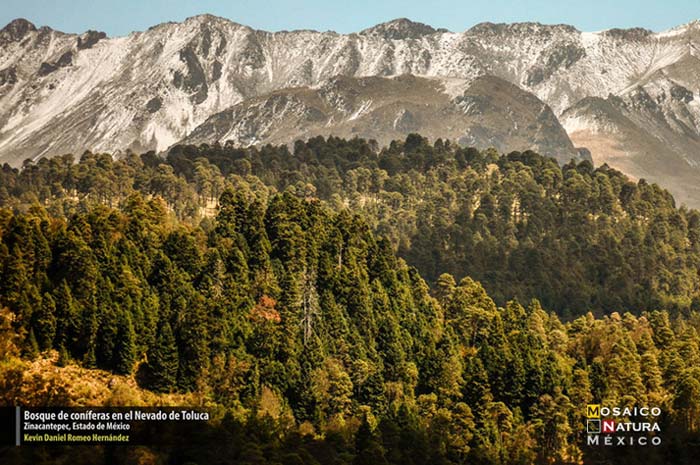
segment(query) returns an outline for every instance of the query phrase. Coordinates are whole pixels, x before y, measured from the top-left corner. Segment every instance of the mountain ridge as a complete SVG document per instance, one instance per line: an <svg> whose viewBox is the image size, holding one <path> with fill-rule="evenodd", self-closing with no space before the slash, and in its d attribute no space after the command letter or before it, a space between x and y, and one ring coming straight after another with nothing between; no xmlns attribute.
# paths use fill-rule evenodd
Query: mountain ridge
<svg viewBox="0 0 700 465"><path fill-rule="evenodd" d="M407 17L399 17L378 23L360 30L343 33L332 30L323 30L310 28L270 30L248 26L225 17L208 13L204 13L190 16L181 21L165 21L151 26L144 30L135 30L125 34L119 34L108 37L115 38L126 37L132 34L142 33L164 25L172 25L181 24L191 20L214 20L249 28L258 32L277 33L309 32L324 33L333 33L339 35L346 35L359 34L370 31L378 27L388 25L399 22L408 23L419 26L424 26L436 32L459 33L446 28L436 28L428 24L413 20ZM586 31L565 23L544 23L536 21L519 21L510 23L502 22L482 21L468 27L461 32L475 31L484 28L502 28L524 26L539 26L545 28L555 28L559 27L581 33L602 33L612 31L616 33L628 31L647 31L652 34L661 35L667 35L680 33L685 30L696 27L700 29L700 16L687 22L667 29L656 31L646 28L635 26L620 28L616 27L594 31ZM0 32L13 24L17 22L30 25L33 29L38 29L34 22L21 16L10 21ZM76 31L68 32L59 30L47 25L43 25L38 28L45 28L68 34L78 35L82 33Z"/></svg>
<svg viewBox="0 0 700 465"><path fill-rule="evenodd" d="M700 154L686 150L700 133L700 94L698 48L700 44L700 24L696 21L659 33L637 28L582 32L570 25L547 25L531 22L509 24L481 23L457 33L401 18L348 34L307 30L267 32L212 15L197 15L178 23L165 23L121 37L110 37L98 31L69 34L15 19L0 32L6 43L0 54L0 161L17 166L25 159L89 150L109 152L163 150L188 138L211 117L252 99L285 89L322 87L337 77L394 77L408 74L442 81L455 103L467 84L484 75L507 81L548 105L558 119L584 98L615 96L632 103L640 86L657 108L652 122L644 117L644 106L633 108L635 129L670 142L688 166L700 165ZM630 175L649 174L651 182L664 179L654 173L665 165L664 154L652 155L652 162L642 162L650 146L627 151L622 166L631 166ZM596 150L601 141L582 138L570 131L575 145L589 144L595 163L616 162L605 150ZM693 178L667 188L694 205L700 205L700 196L692 192ZM577 121L590 127L582 128L562 120L563 126L593 131L595 115L581 115L579 106ZM570 143L565 142L557 158L564 162ZM616 134L612 135L616 145L625 143ZM538 135L534 126L529 137L534 140ZM466 131L454 139L469 139ZM379 126L390 127L389 120L380 122ZM388 140L402 134L382 135Z"/></svg>

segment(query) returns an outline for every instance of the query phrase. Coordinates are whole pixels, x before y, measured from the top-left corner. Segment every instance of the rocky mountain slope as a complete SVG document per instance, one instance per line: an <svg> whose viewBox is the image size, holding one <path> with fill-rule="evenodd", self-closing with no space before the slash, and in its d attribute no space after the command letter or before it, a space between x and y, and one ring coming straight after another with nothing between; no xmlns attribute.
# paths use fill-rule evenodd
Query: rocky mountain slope
<svg viewBox="0 0 700 465"><path fill-rule="evenodd" d="M562 113L561 120L573 141L590 149L597 164L607 163L636 178L645 178L658 182L671 190L679 201L696 207L700 206L700 81L700 60L697 55L700 38L700 28L696 22L686 27L660 35L664 41L686 42L686 47L669 54L632 84L622 91L604 98L596 97L584 98Z"/></svg>
<svg viewBox="0 0 700 465"><path fill-rule="evenodd" d="M456 80L448 81L405 75L395 77L333 78L314 88L304 87L285 89L247 100L211 117L193 131L183 142L195 144L233 140L246 145L264 142L285 143L291 140L306 139L315 135L334 135L347 138L358 137L377 140L383 146L414 131L430 138L448 138L469 146L494 147L503 152L529 148L556 158L564 163L579 155L551 109L535 96L500 78L484 76L471 81Z"/></svg>
<svg viewBox="0 0 700 465"><path fill-rule="evenodd" d="M486 144L502 148L538 148L564 161L577 153L549 116L545 103L561 121L575 145L589 148L595 163L608 163L638 177L659 181L693 205L700 205L694 166L699 163L700 79L697 51L700 44L700 24L695 22L661 34L639 29L586 33L565 25L482 23L463 32L449 32L400 18L353 34L309 31L262 32L218 17L203 15L178 23L166 23L125 37L107 38L103 33L66 34L17 19L0 31L0 161L20 165L24 159L85 150L163 150L180 141L202 141L209 137L243 143L281 142L316 134L364 135L384 141L413 130L477 145ZM607 115L616 114L612 121L601 119L603 106ZM336 86L340 100L327 93ZM521 89L505 87L504 80ZM411 81L406 74L422 77Z"/></svg>

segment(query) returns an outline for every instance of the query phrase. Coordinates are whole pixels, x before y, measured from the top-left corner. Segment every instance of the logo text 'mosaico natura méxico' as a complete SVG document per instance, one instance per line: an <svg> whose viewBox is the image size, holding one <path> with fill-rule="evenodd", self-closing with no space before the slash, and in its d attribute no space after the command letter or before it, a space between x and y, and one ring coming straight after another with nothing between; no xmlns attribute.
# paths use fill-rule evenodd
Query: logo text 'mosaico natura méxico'
<svg viewBox="0 0 700 465"><path fill-rule="evenodd" d="M662 410L658 407L610 407L599 404L587 404L586 409L586 418L587 446L657 446L661 444L659 420Z"/></svg>

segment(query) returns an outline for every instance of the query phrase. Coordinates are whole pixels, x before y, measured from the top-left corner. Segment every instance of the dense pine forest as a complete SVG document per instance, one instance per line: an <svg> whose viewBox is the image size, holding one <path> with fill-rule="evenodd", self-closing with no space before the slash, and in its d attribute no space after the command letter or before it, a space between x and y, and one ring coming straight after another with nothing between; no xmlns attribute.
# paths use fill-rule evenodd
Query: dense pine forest
<svg viewBox="0 0 700 465"><path fill-rule="evenodd" d="M646 181L633 182L606 165L595 169L587 162L559 167L554 161L529 152L500 155L490 150L483 152L437 140L433 145L416 134L379 151L372 141L317 138L297 143L291 153L286 146L241 149L231 146L179 146L171 150L165 161L152 153L139 156L131 154L114 161L108 154L85 154L76 165L72 156L40 160L18 171L5 167L0 174L0 202L5 206L26 207L36 202L44 204L51 215L68 216L80 205L91 202L117 207L138 191L145 198L160 197L179 220L196 225L203 216L214 216L211 207L226 188L251 191L263 201L274 194L286 192L301 199L320 199L333 211L345 210L361 215L376 235L390 241L392 248L433 286L443 272L452 274L457 281L468 276L480 282L499 306L515 297L524 303L536 297L544 307L568 318L593 311L595 315L660 308L678 312L700 308L698 297L700 286L700 212L676 207L670 193Z"/></svg>
<svg viewBox="0 0 700 465"><path fill-rule="evenodd" d="M195 436L191 447L148 450L155 463L404 464L694 463L698 453L700 402L700 212L677 207L669 193L642 180L634 183L617 171L585 162L563 166L531 152L500 155L412 135L381 150L371 141L316 138L293 147L178 146L163 159L152 153L115 156L88 153L26 162L20 171L5 165L0 172L0 285L1 329L0 401L20 405L32 362L57 354L56 365L100 369L135 379L140 387L156 393L197 393L200 403L223 411L220 420ZM663 447L602 449L585 446L585 406L589 403L662 407ZM135 450L123 449L70 453L73 463L133 461ZM42 385L32 402L80 404ZM25 459L36 460L58 452L29 450Z"/></svg>

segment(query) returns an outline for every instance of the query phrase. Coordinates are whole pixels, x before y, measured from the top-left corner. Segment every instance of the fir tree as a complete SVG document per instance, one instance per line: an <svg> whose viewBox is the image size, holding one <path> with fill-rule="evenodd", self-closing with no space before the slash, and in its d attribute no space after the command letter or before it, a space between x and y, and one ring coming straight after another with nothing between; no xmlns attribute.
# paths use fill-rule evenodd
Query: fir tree
<svg viewBox="0 0 700 465"><path fill-rule="evenodd" d="M119 323L119 328L118 333L117 344L115 348L115 358L114 365L116 373L125 374L130 374L132 370L137 357L136 350L136 337L130 314L125 312Z"/></svg>
<svg viewBox="0 0 700 465"><path fill-rule="evenodd" d="M168 322L163 322L158 331L156 342L149 352L148 357L148 363L150 375L150 388L159 392L168 392L174 389L176 385L179 359L176 343L172 330Z"/></svg>
<svg viewBox="0 0 700 465"><path fill-rule="evenodd" d="M46 350L52 347L56 332L57 323L56 318L56 306L54 301L50 294L45 293L42 298L40 307L34 313L32 317L38 344L41 350Z"/></svg>

